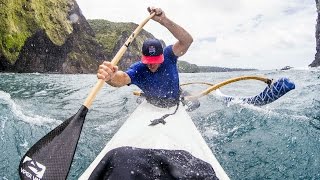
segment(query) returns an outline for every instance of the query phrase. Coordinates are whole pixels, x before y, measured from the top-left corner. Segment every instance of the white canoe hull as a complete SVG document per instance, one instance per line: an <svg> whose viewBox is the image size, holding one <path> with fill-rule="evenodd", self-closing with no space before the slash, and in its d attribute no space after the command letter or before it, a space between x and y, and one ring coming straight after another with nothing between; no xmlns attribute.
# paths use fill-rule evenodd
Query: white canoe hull
<svg viewBox="0 0 320 180"><path fill-rule="evenodd" d="M128 146L139 148L150 149L182 150L184 150L190 153L194 156L202 160L211 164L218 178L224 180L224 179L228 180L229 178L217 160L194 124L191 118L187 113L181 104L176 114L170 116L165 119L166 125L160 124L153 126L149 126L150 120L157 119L163 116L164 114L173 113L176 107L166 108L158 108L144 101L132 114L108 143L79 179L81 180L88 179L95 168L106 154L111 150L119 147Z"/></svg>

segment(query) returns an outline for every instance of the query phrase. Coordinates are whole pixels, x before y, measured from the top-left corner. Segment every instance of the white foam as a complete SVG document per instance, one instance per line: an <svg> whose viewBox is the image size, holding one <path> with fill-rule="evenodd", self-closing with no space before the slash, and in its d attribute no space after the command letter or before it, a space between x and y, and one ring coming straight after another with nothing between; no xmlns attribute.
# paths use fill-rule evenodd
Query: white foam
<svg viewBox="0 0 320 180"><path fill-rule="evenodd" d="M203 133L206 137L215 137L219 135L219 132L212 127L206 127Z"/></svg>
<svg viewBox="0 0 320 180"><path fill-rule="evenodd" d="M265 106L255 106L251 104L243 103L241 103L237 105L239 105L245 108L253 110L258 112L262 114L265 114L269 116L282 117L288 117L288 119L294 119L298 121L302 121L309 120L310 118L304 115L300 115L288 114L274 111L271 109L269 109L267 105Z"/></svg>
<svg viewBox="0 0 320 180"><path fill-rule="evenodd" d="M29 143L25 140L23 144L18 144L22 147L27 148L29 145Z"/></svg>
<svg viewBox="0 0 320 180"><path fill-rule="evenodd" d="M41 91L37 92L36 91L35 96L46 96L48 94L47 91L43 90Z"/></svg>
<svg viewBox="0 0 320 180"><path fill-rule="evenodd" d="M7 119L6 116L2 122L1 120L1 140L5 141L4 140L5 132L4 132L6 121L7 123Z"/></svg>
<svg viewBox="0 0 320 180"><path fill-rule="evenodd" d="M9 105L10 108L14 115L25 122L32 124L39 125L48 124L46 123L61 124L62 122L62 121L45 117L40 116L36 115L26 115L26 114L19 105L14 102L11 98L10 94L2 91L0 91L0 103Z"/></svg>
<svg viewBox="0 0 320 180"><path fill-rule="evenodd" d="M243 100L238 97L232 97L235 98L231 101L228 101L227 103L227 107L229 107L235 105L239 105L245 108L250 109L256 111L260 113L266 114L270 116L278 116L276 117L283 116L287 116L291 119L302 120L302 121L307 120L311 119L310 118L304 115L300 115L286 114L276 112L269 109L267 105L263 106L256 106L252 104L244 103ZM221 92L218 88L216 91L216 95L222 97L229 97Z"/></svg>

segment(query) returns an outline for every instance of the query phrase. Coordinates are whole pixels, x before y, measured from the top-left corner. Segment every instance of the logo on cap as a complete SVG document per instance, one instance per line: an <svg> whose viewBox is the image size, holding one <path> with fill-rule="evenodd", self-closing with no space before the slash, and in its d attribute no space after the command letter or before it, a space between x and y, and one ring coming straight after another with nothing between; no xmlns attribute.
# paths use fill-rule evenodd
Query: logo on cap
<svg viewBox="0 0 320 180"><path fill-rule="evenodd" d="M155 46L149 46L149 53L151 56L155 55L156 51L156 50Z"/></svg>
<svg viewBox="0 0 320 180"><path fill-rule="evenodd" d="M144 41L142 48L142 58L141 56L142 63L147 64L159 64L163 62L164 60L163 52L163 48L162 45L160 41L156 39L148 39Z"/></svg>

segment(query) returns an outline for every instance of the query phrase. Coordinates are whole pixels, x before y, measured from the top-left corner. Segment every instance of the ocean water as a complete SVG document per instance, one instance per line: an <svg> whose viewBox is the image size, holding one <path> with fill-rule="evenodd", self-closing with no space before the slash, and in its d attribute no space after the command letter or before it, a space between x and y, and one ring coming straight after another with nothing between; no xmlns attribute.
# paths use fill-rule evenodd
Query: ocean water
<svg viewBox="0 0 320 180"><path fill-rule="evenodd" d="M287 77L296 84L296 88L273 103L260 107L245 104L233 103L226 104L214 92L200 99L201 105L199 109L189 113L201 133L219 161L231 179L320 179L320 69L295 70L285 71L260 71L188 74L180 74L181 82L203 82L218 83L227 79L243 75L262 75L276 80L282 77ZM21 158L32 145L54 128L77 112L97 80L95 75L24 74L2 73L0 77L0 145L0 179L19 179L18 172L18 166ZM77 179L84 171L130 115L138 105L132 92L138 88L134 86L115 88L106 85L99 93L87 115L78 146L68 179ZM263 83L254 80L237 82L226 86L220 90L225 94L236 96L250 96L257 95L267 86ZM208 87L204 85L191 85L184 88L193 93L198 93Z"/></svg>

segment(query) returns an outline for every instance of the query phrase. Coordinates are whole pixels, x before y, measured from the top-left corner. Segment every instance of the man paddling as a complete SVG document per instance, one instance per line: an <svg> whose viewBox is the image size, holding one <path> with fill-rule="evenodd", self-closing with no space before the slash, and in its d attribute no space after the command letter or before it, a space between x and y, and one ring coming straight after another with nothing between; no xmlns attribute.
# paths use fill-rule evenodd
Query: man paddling
<svg viewBox="0 0 320 180"><path fill-rule="evenodd" d="M192 36L183 28L168 18L160 8L148 7L149 14L155 12L155 15L152 19L168 29L177 40L177 42L164 48L159 40L155 39L148 39L143 44L141 61L134 64L124 72L125 71L118 71L118 66L113 66L110 62L104 61L99 67L97 77L104 80L110 85L116 87L133 84L137 85L144 93L147 98L147 101L159 106L170 107L176 105L179 100L180 93L178 72L177 65L177 59L186 53L193 41Z"/></svg>

